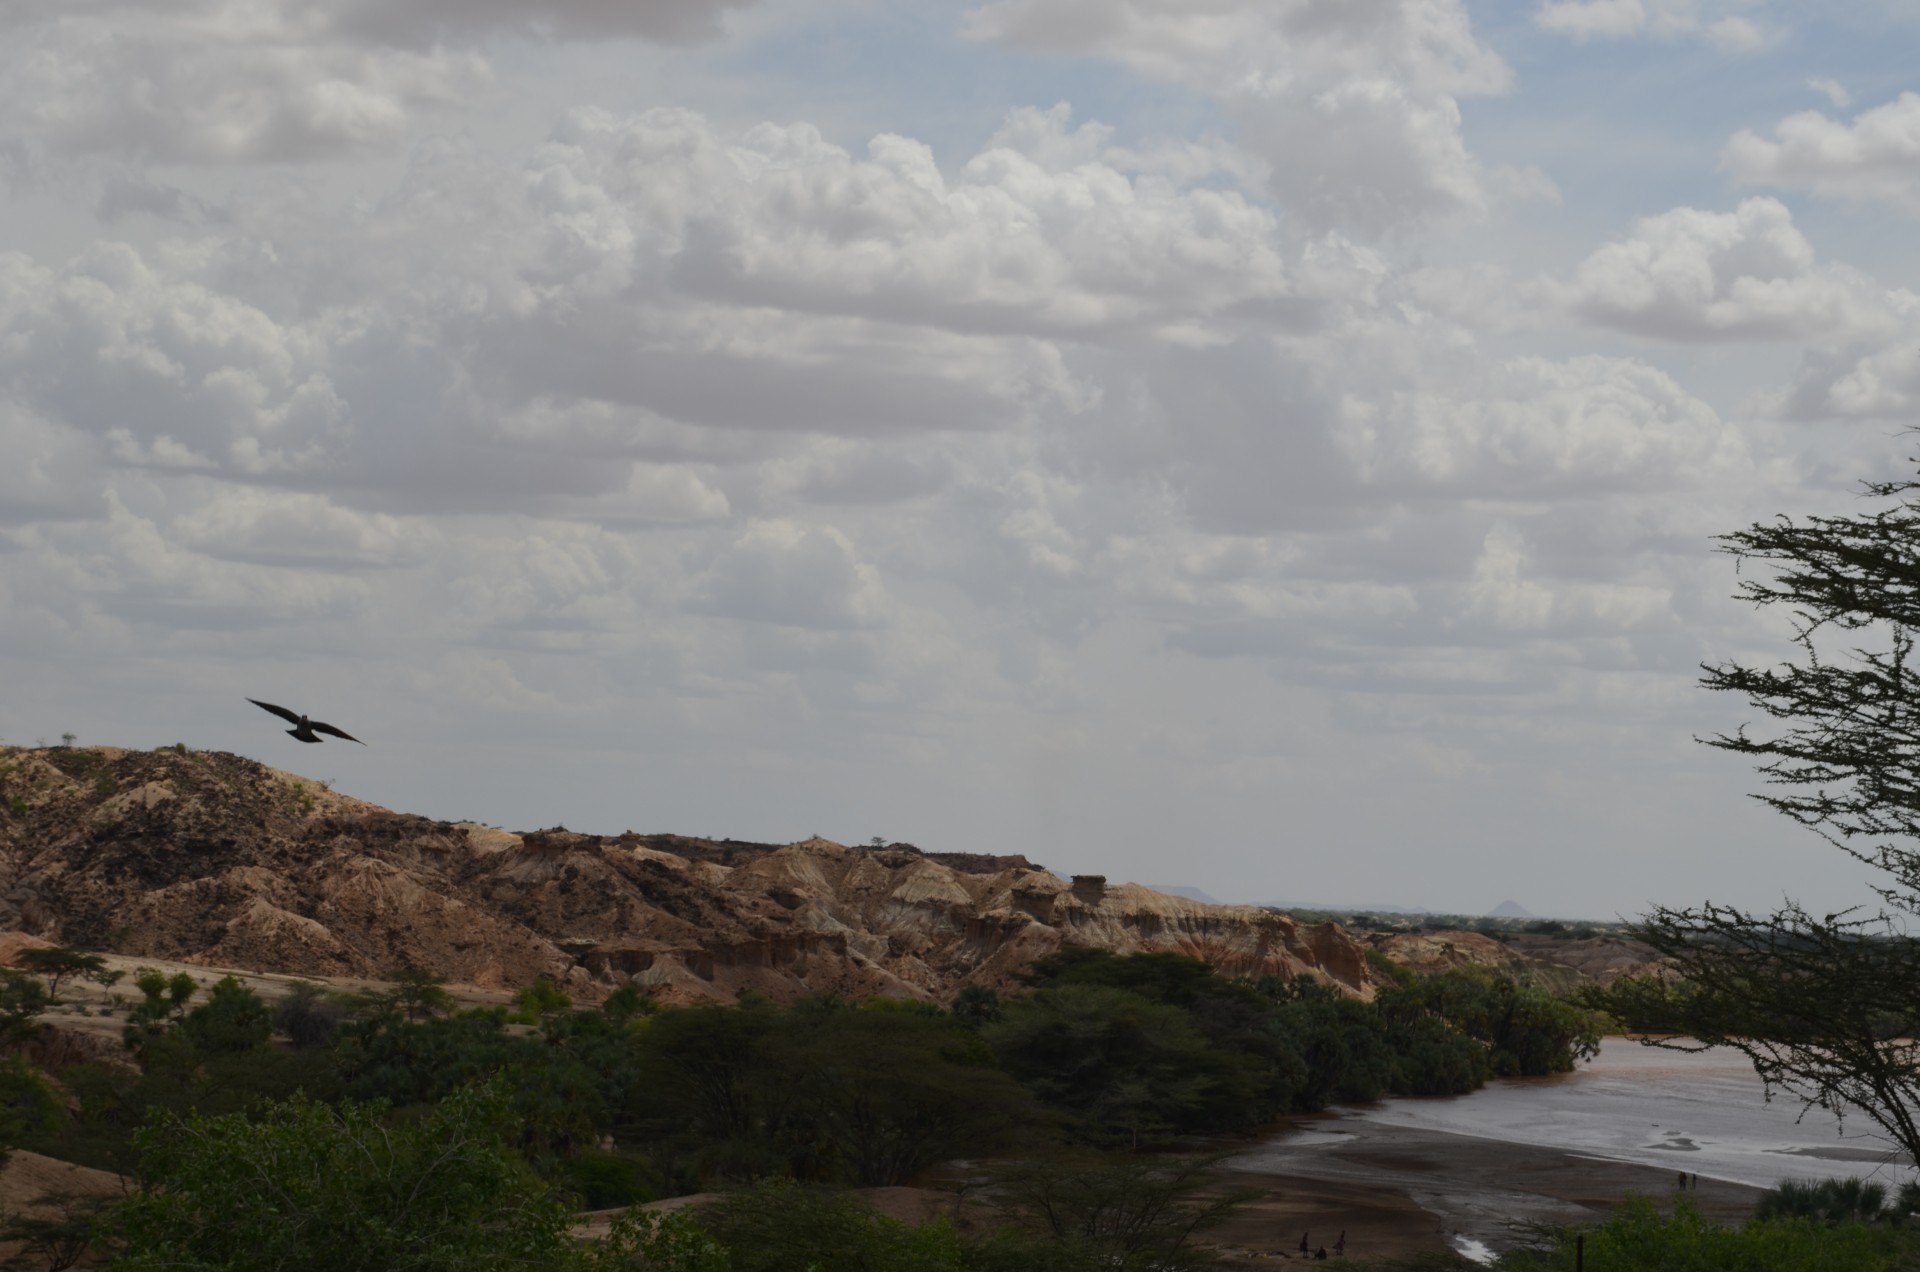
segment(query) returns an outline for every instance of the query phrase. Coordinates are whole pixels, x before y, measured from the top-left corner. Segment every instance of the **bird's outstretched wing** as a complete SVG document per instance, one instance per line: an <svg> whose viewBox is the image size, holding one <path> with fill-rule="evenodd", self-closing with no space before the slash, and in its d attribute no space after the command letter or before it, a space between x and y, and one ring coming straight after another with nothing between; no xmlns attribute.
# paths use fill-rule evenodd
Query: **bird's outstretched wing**
<svg viewBox="0 0 1920 1272"><path fill-rule="evenodd" d="M301 723L301 716L283 707L249 698L247 700L257 706L284 719L297 726Z"/></svg>
<svg viewBox="0 0 1920 1272"><path fill-rule="evenodd" d="M312 731L326 734L353 741L364 746L365 743L342 730L323 722L311 721L308 726Z"/></svg>

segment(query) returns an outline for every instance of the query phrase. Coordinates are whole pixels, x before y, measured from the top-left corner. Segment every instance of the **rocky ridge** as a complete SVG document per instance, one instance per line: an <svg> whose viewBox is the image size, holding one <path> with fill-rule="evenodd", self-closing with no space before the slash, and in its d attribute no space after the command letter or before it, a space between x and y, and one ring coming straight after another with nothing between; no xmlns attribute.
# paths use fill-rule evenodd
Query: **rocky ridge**
<svg viewBox="0 0 1920 1272"><path fill-rule="evenodd" d="M1519 935L1500 941L1481 933L1457 930L1437 930L1412 933L1356 933L1356 939L1393 962L1423 976L1460 968L1479 968L1532 981L1557 994L1568 994L1588 984L1608 985L1621 976L1657 974L1666 966L1651 948L1620 937L1597 937L1573 940L1544 936Z"/></svg>
<svg viewBox="0 0 1920 1272"><path fill-rule="evenodd" d="M904 844L858 849L817 838L781 846L662 835L589 836L560 828L520 833L399 813L334 792L317 783L230 753L63 747L0 749L0 926L81 947L201 965L321 977L373 977L412 965L474 987L512 989L549 976L588 998L629 982L666 1001L728 1000L749 989L784 999L812 993L887 994L946 1000L966 984L1004 986L1018 966L1070 943L1126 952L1167 949L1204 959L1230 975L1310 975L1365 998L1374 990L1363 951L1337 924L1306 925L1265 907L1208 904L1090 875L1064 880L1018 856L926 853Z"/></svg>

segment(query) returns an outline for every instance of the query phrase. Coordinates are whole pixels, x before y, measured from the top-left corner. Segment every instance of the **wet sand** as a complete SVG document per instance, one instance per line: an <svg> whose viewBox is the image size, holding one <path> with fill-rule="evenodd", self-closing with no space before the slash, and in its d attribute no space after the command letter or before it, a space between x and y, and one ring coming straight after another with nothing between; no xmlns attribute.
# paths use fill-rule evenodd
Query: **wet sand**
<svg viewBox="0 0 1920 1272"><path fill-rule="evenodd" d="M1334 1114L1299 1120L1295 1129L1230 1160L1224 1186L1258 1193L1237 1217L1206 1235L1231 1267L1258 1267L1300 1258L1297 1247L1304 1232L1311 1248L1330 1246L1344 1230L1348 1260L1394 1259L1437 1250L1466 1250L1472 1242L1498 1253L1525 1243L1532 1226L1602 1221L1618 1201L1635 1192L1664 1202L1675 1193L1679 1172L1592 1157L1576 1152L1418 1129ZM1735 1223L1749 1216L1761 1190L1737 1183L1702 1178L1688 1194L1708 1216Z"/></svg>
<svg viewBox="0 0 1920 1272"><path fill-rule="evenodd" d="M1552 1149L1373 1122L1339 1114L1300 1119L1297 1130L1232 1159L1223 1186L1259 1193L1232 1221L1207 1235L1231 1266L1256 1266L1285 1259L1299 1259L1300 1235L1309 1234L1309 1249L1330 1245L1344 1231L1347 1259L1398 1259L1444 1249L1463 1251L1473 1242L1499 1254L1523 1243L1534 1226L1599 1222L1630 1192L1667 1203L1678 1184L1678 1172ZM1762 1189L1704 1178L1687 1194L1719 1222L1739 1222L1750 1215Z"/></svg>

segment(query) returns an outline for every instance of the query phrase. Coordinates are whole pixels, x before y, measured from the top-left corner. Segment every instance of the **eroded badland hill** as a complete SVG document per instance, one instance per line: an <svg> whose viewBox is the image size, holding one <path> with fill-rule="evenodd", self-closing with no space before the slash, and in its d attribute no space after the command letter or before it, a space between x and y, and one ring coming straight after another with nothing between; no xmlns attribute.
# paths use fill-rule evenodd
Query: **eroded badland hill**
<svg viewBox="0 0 1920 1272"><path fill-rule="evenodd" d="M545 975L588 997L631 981L664 1001L730 1000L749 988L783 999L823 991L948 999L965 984L1003 985L1018 966L1071 942L1123 952L1177 950L1242 976L1311 974L1364 997L1374 988L1363 949L1336 924L1304 925L1273 909L1203 903L1085 875L1068 882L1018 856L924 853L912 847L851 848L820 839L774 846L661 835L596 836L556 829L518 834L391 811L230 753L67 748L0 748L0 925L57 942L140 957L318 977L375 977L409 965L476 987L519 988Z"/></svg>

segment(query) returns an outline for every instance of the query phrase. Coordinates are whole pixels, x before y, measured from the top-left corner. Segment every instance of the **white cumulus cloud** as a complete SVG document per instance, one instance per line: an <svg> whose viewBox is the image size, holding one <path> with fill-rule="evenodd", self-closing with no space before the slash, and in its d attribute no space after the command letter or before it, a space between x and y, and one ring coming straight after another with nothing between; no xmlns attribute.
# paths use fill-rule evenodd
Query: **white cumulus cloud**
<svg viewBox="0 0 1920 1272"><path fill-rule="evenodd" d="M1682 207L1637 221L1630 236L1597 249L1576 270L1566 290L1567 302L1589 321L1645 336L1683 340L1801 340L1829 344L1887 331L1906 322L1920 305L1920 296L1886 288L1859 271L1838 263L1820 261L1786 206L1773 198L1752 198L1726 214Z"/></svg>
<svg viewBox="0 0 1920 1272"><path fill-rule="evenodd" d="M104 153L147 161L223 165L334 159L392 146L405 138L412 122L471 103L491 83L490 44L510 37L543 41L630 38L681 44L719 34L726 12L750 6L755 0L425 0L400 4L363 0L186 0L162 5L145 0L18 0L0 9L0 102L6 109L4 128L64 153Z"/></svg>
<svg viewBox="0 0 1920 1272"><path fill-rule="evenodd" d="M1487 175L1467 149L1460 127L1459 98L1503 94L1512 83L1509 66L1474 36L1466 8L1456 0L1389 0L1385 3L1333 6L1298 0L1256 5L1168 0L996 0L969 13L966 29L972 37L1007 46L1108 58L1147 76L1215 97L1239 119L1247 145L1268 162L1273 197L1310 224L1370 232L1395 228L1437 215L1482 209L1489 200Z"/></svg>
<svg viewBox="0 0 1920 1272"><path fill-rule="evenodd" d="M1806 189L1823 196L1854 200L1886 200L1911 212L1920 212L1920 93L1905 91L1892 101L1864 110L1847 121L1816 111L1799 112L1776 123L1769 137L1744 129L1728 141L1721 155L1721 170L1743 183Z"/></svg>

